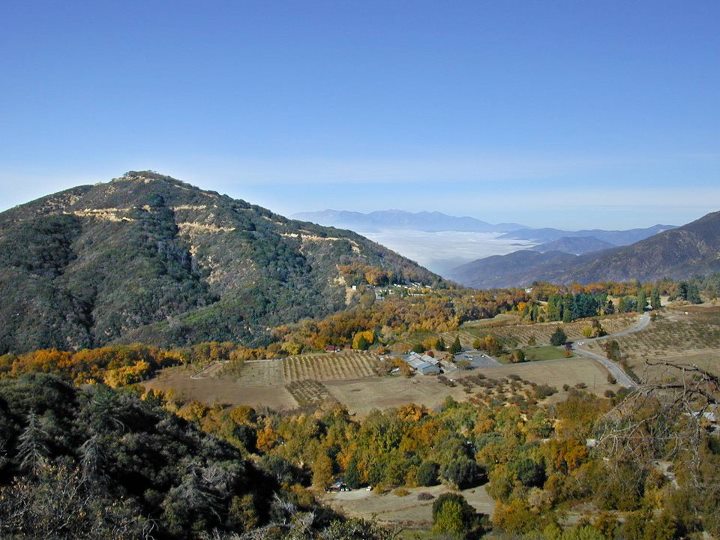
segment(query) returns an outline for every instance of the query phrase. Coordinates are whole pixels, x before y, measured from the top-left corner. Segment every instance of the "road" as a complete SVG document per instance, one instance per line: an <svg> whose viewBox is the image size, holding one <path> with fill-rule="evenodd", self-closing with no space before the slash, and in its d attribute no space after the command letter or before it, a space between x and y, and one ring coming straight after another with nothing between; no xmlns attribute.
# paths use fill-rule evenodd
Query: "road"
<svg viewBox="0 0 720 540"><path fill-rule="evenodd" d="M627 375L620 365L599 354L593 352L581 347L589 341L598 341L622 337L641 331L647 328L651 320L649 313L644 313L640 318L636 324L629 328L610 335L598 338L583 340L576 343L573 348L576 353L587 358L594 360L600 363L609 371L619 384L628 388L635 388L639 385Z"/></svg>

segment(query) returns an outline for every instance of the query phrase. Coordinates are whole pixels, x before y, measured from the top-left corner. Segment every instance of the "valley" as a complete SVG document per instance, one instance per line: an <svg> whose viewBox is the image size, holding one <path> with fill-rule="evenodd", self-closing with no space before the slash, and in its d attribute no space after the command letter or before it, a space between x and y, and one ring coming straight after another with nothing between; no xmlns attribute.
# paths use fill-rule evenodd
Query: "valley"
<svg viewBox="0 0 720 540"><path fill-rule="evenodd" d="M575 356L564 358L561 350L549 346L551 334L558 326L552 323L524 324L516 317L500 316L494 319L465 323L457 333L441 333L440 337L449 342L457 336L467 352L458 355L458 362L464 354L481 354L472 348L472 342L490 329L491 333L513 346L530 343L538 344L525 350L541 350L537 359L529 352L526 363L499 363L495 366L466 369L455 367L441 378L417 374L409 377L388 369L403 359L401 354L379 354L375 352L351 351L306 354L282 358L244 361L239 369L225 370L226 362L216 362L199 373L192 367L168 367L143 384L146 389L173 393L174 398L183 401L199 401L209 405L237 406L243 405L292 413L302 410L327 409L339 404L353 414L366 415L372 410L416 404L432 409L440 407L449 397L459 401L494 399L536 399L532 386L549 386L555 390L551 396L544 396L540 401L553 404L566 398L571 388L585 388L599 396L618 391L622 387L608 382L608 369L596 360ZM600 319L601 324L611 334L626 335L637 328L638 316L619 315ZM586 320L562 325L570 340L583 339L582 330L587 324ZM527 384L527 388L508 389L514 381Z"/></svg>

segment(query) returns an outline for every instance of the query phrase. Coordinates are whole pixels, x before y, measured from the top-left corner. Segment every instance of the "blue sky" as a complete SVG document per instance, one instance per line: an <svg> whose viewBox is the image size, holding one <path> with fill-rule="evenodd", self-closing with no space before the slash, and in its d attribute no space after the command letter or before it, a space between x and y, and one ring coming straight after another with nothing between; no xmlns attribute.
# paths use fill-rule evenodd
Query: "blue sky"
<svg viewBox="0 0 720 540"><path fill-rule="evenodd" d="M516 221L536 226L625 228L662 222L680 224L720 208L720 1L702 1L417 1L194 1L2 1L0 7L0 205L2 209L69 186L106 180L131 169L152 169L286 213L329 208L366 211L379 209L436 210L494 221Z"/></svg>

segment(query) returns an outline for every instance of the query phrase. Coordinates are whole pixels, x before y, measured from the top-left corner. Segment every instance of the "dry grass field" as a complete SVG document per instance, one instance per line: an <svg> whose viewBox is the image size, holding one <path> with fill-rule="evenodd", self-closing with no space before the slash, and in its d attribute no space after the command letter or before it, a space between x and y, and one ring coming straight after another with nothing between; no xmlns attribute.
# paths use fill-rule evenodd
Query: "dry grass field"
<svg viewBox="0 0 720 540"><path fill-rule="evenodd" d="M239 376L223 374L222 364L213 364L198 374L190 369L179 367L162 370L158 376L144 384L148 389L171 390L181 399L202 401L210 404L219 403L236 405L241 404L257 407L265 406L278 410L291 410L301 407L316 406L337 400L322 382L354 380L377 380L375 368L379 361L378 356L367 352L348 351L339 353L326 354L320 353L290 357L283 359L246 361ZM371 381L364 384L372 386Z"/></svg>
<svg viewBox="0 0 720 540"><path fill-rule="evenodd" d="M233 379L217 377L210 377L198 379L192 379L193 372L182 367L174 367L162 370L157 377L143 383L146 388L160 390L166 392L172 390L179 399L186 400L195 400L211 404L218 404L237 405L244 404L256 407L266 406L278 410L285 410L297 408L297 402L283 384L262 385L256 384L252 385L242 384Z"/></svg>
<svg viewBox="0 0 720 540"><path fill-rule="evenodd" d="M442 485L430 487L408 488L409 495L399 496L393 493L381 494L363 489L347 492L324 494L322 500L334 508L348 515L378 522L383 524L406 527L412 529L426 529L432 526L432 505L435 499L425 500L418 500L418 494L423 493L429 493L435 498L444 493L452 491L447 487ZM473 507L481 513L491 515L494 509L494 501L487 493L484 486L459 491Z"/></svg>
<svg viewBox="0 0 720 540"><path fill-rule="evenodd" d="M672 362L696 365L720 375L720 307L696 306L683 306L664 310L661 315L644 330L627 336L617 338L622 353L633 370L642 380L654 380L676 376L677 371L663 367L648 367L644 361L657 362ZM601 343L590 343L588 348L600 354L604 354Z"/></svg>
<svg viewBox="0 0 720 540"><path fill-rule="evenodd" d="M212 404L250 405L256 408L269 407L278 410L294 410L298 408L320 407L328 403L341 402L352 412L362 416L374 410L416 403L436 410L449 396L459 401L472 400L484 403L536 399L553 402L564 398L563 384L572 387L586 385L587 389L601 395L608 389L617 390L616 386L608 385L606 370L593 361L582 358L552 360L455 371L443 377L417 375L409 378L400 375L380 376L373 374L379 358L369 352L339 353L304 355L277 360L246 361L239 376L223 375L221 369L206 369L200 377L190 369L179 367L165 369L155 378L145 383L146 387L167 391L172 389L179 398L197 400ZM555 395L538 398L534 387L548 385L559 390Z"/></svg>
<svg viewBox="0 0 720 540"><path fill-rule="evenodd" d="M608 373L606 369L593 360L575 357L574 358L504 365L499 367L474 370L463 373L462 377L468 377L473 378L475 374L480 373L490 379L500 381L502 386L472 386L472 393L483 401L495 399L506 399L511 396L506 383L514 377L519 377L526 388L521 389L520 395L527 395L527 383L538 385L547 385L555 388L559 391L545 400L545 402L556 402L564 400L567 396L567 392L563 391L563 386L576 387L581 387L585 386L587 390L601 396L608 390L616 392L621 387L609 384L607 380ZM462 384L462 378L454 377L458 384Z"/></svg>
<svg viewBox="0 0 720 540"><path fill-rule="evenodd" d="M547 345L550 341L550 337L558 326L562 328L570 341L583 340L582 329L590 324L589 320L580 320L569 323L556 322L529 324L520 324L520 318L511 316L505 315L488 320L468 322L462 325L459 334L461 344L465 347L471 347L474 339L490 334L494 335L510 346L515 347L521 347L529 345L533 337L536 345ZM637 322L639 315L635 314L622 314L599 318L604 329L610 334L626 329ZM448 333L444 338L447 343L451 342L455 338L455 333Z"/></svg>

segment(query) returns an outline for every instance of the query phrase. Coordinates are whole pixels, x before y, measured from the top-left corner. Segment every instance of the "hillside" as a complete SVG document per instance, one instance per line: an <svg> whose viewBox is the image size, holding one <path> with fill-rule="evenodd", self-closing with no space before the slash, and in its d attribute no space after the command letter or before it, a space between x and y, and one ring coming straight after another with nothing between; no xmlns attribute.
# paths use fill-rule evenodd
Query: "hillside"
<svg viewBox="0 0 720 540"><path fill-rule="evenodd" d="M452 272L450 277L467 286L485 288L528 285L534 281L545 280L558 283L638 280L643 281L658 280L666 277L682 279L697 275L703 275L720 270L720 212L714 212L684 226L666 231L631 245L577 256L557 252L539 253L531 251L520 251L504 256L481 259L459 267Z"/></svg>
<svg viewBox="0 0 720 540"><path fill-rule="evenodd" d="M599 251L615 247L614 245L610 243L591 236L586 237L565 237L533 247L532 250L544 253L555 251L559 251L565 253L577 255Z"/></svg>
<svg viewBox="0 0 720 540"><path fill-rule="evenodd" d="M331 313L346 306L348 284L339 271L338 265L372 266L383 270L390 280L436 283L441 279L418 265L354 233L290 220L247 202L197 188L174 179L151 172L131 172L110 182L70 189L0 213L0 290L3 300L0 310L0 353L48 347L69 348L98 346L108 342L140 340L169 345L208 340L235 340L250 344L264 343L270 326Z"/></svg>
<svg viewBox="0 0 720 540"><path fill-rule="evenodd" d="M405 229L428 232L456 231L461 232L504 232L523 228L522 225L511 223L492 224L472 217L460 217L452 216L438 212L419 212L415 213L398 210L385 210L366 213L347 211L326 210L317 212L307 212L295 214L294 218L327 226L340 227L362 232L373 232L392 229Z"/></svg>

